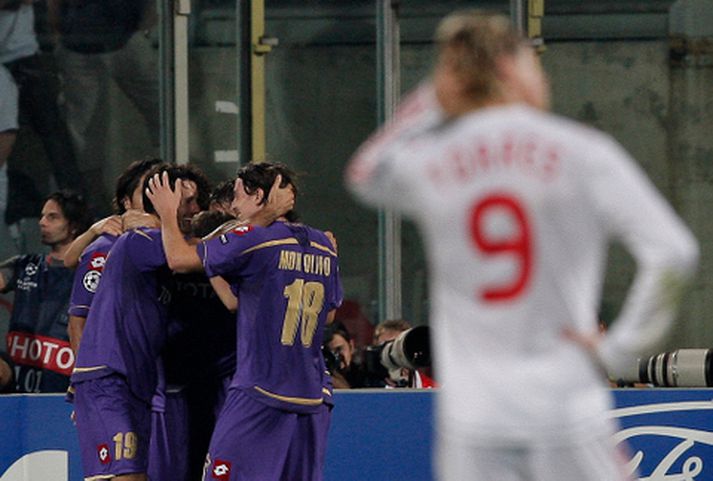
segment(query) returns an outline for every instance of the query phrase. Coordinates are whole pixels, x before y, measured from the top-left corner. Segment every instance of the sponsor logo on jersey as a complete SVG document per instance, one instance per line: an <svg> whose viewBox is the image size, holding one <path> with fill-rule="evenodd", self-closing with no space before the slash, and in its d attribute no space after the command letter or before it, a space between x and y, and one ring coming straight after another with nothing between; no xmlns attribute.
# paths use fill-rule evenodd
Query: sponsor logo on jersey
<svg viewBox="0 0 713 481"><path fill-rule="evenodd" d="M106 443L101 445L97 446L97 454L99 459L101 463L105 465L110 463L111 462L111 458L110 454L109 447Z"/></svg>
<svg viewBox="0 0 713 481"><path fill-rule="evenodd" d="M95 293L98 287L101 277L102 273L98 270L89 270L84 276L82 282L84 287L88 292Z"/></svg>
<svg viewBox="0 0 713 481"><path fill-rule="evenodd" d="M107 257L105 253L101 252L95 252L92 256L89 262L89 269L91 270L102 271L105 265Z"/></svg>
<svg viewBox="0 0 713 481"><path fill-rule="evenodd" d="M213 466L212 473L212 478L221 481L229 481L231 468L231 463L227 461L216 459Z"/></svg>
<svg viewBox="0 0 713 481"><path fill-rule="evenodd" d="M11 331L7 335L7 352L16 364L50 370L66 376L71 375L74 363L74 354L68 341L24 332Z"/></svg>
<svg viewBox="0 0 713 481"><path fill-rule="evenodd" d="M244 235L248 233L253 230L253 226L251 225L240 225L233 229L232 232L240 236Z"/></svg>

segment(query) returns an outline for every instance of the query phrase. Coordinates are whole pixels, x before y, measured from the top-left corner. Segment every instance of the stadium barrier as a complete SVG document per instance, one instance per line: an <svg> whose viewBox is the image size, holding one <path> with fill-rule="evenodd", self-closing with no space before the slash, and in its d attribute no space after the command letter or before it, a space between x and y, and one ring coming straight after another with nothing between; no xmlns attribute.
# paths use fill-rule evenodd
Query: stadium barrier
<svg viewBox="0 0 713 481"><path fill-rule="evenodd" d="M431 440L433 433L432 416L433 390L357 390L335 392L335 407L330 435L325 472L325 481L401 480L426 481L432 480ZM630 389L614 391L616 406L611 415L620 420L621 429L616 435L617 442L628 441L631 470L638 467L640 479L648 481L700 481L713 479L713 389ZM0 398L0 481L80 481L82 477L76 433L70 419L71 408L60 395L9 395Z"/></svg>

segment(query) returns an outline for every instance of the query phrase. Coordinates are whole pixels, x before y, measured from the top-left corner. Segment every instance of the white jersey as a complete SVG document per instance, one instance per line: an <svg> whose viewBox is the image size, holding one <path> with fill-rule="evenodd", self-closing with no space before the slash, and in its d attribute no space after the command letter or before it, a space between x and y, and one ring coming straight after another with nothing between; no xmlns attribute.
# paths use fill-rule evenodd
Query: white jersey
<svg viewBox="0 0 713 481"><path fill-rule="evenodd" d="M603 420L611 400L600 365L562 333L568 329L583 333L595 333L608 242L614 238L622 241L638 262L637 277L620 316L600 346L599 356L611 373L635 368L637 355L660 339L673 318L676 295L694 268L698 254L695 239L633 161L611 138L568 120L521 105L485 108L446 123L432 106L431 93L421 90L402 109L395 122L366 143L353 159L346 176L349 186L364 201L406 214L418 223L424 238L431 275L431 332L437 376L442 388L438 403L438 419L450 430L477 439L527 440L589 433L599 435L610 426Z"/></svg>

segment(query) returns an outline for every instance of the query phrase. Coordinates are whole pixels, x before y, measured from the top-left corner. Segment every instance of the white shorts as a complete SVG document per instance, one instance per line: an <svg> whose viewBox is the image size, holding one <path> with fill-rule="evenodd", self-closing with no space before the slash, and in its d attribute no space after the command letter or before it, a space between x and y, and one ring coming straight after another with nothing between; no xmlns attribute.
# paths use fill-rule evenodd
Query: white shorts
<svg viewBox="0 0 713 481"><path fill-rule="evenodd" d="M631 481L635 479L625 471L625 448L615 446L611 437L606 437L584 441L579 440L572 443L540 444L533 443L509 446L496 446L472 445L455 436L441 435L437 442L437 452L436 465L439 481L610 481Z"/></svg>
<svg viewBox="0 0 713 481"><path fill-rule="evenodd" d="M0 64L0 132L4 132L10 130L17 130L18 126L18 90L11 74L4 66Z"/></svg>

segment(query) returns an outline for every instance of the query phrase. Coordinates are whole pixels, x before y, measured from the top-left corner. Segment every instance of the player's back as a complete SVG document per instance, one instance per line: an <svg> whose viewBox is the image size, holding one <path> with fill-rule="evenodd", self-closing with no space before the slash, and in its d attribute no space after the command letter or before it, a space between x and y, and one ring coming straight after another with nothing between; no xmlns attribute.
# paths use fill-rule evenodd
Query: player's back
<svg viewBox="0 0 713 481"><path fill-rule="evenodd" d="M402 143L390 153L396 158L382 177L393 181L386 201L411 214L423 230L431 271L432 332L436 343L436 360L445 394L440 402L448 405L446 412L463 414L460 427L477 433L478 427L497 426L504 436L539 435L600 415L608 407L602 376L583 350L564 338L563 331L595 332L607 242L613 236L621 236L635 247L641 241L664 252L680 247L678 222L628 156L606 136L555 116L519 105L481 109ZM670 232L659 233L656 226L675 226ZM386 187L375 182L370 193Z"/></svg>
<svg viewBox="0 0 713 481"><path fill-rule="evenodd" d="M338 275L337 256L323 232L304 225L277 222L266 228L257 227L243 235L237 235L231 242L240 242L241 260L235 275L226 275L226 279L238 290L237 371L231 386L242 388L263 402L285 409L304 412L313 411L322 401L323 363L321 357L322 331L329 311L338 307L342 296Z"/></svg>

